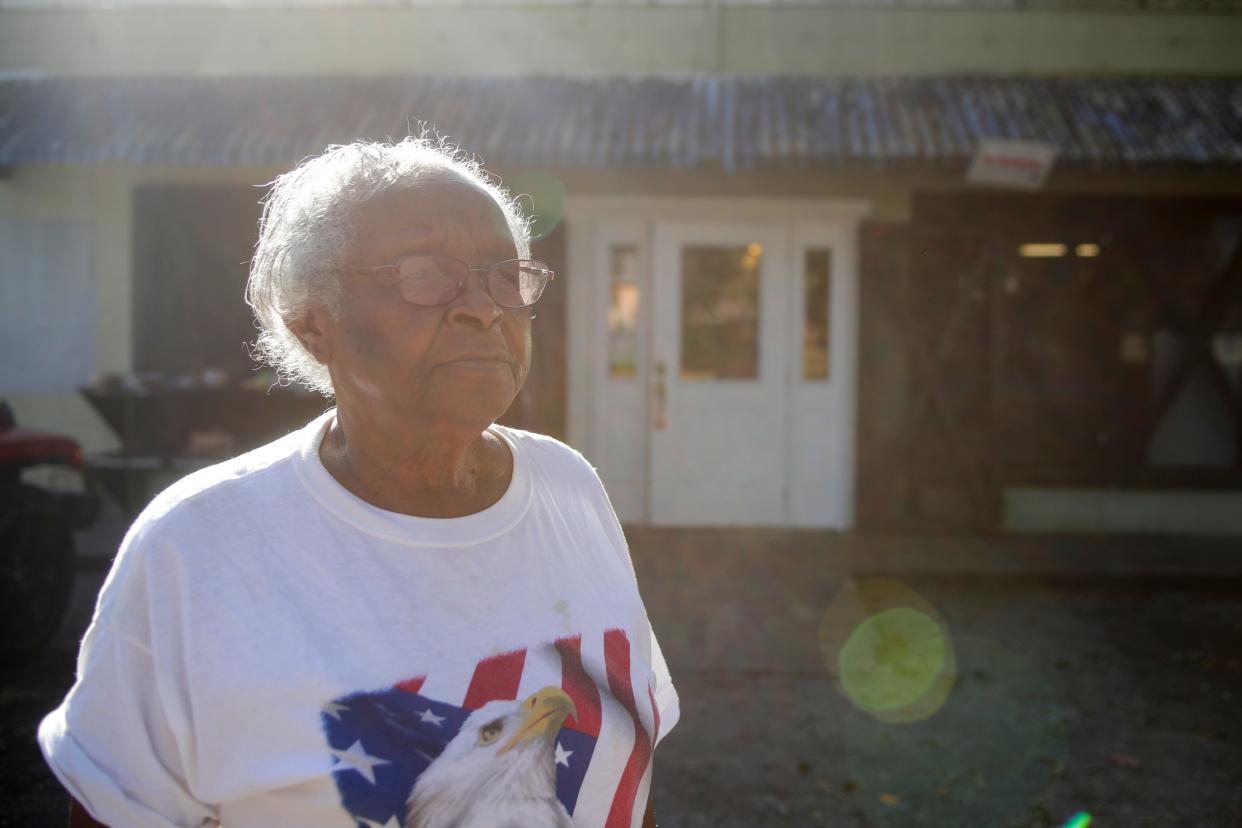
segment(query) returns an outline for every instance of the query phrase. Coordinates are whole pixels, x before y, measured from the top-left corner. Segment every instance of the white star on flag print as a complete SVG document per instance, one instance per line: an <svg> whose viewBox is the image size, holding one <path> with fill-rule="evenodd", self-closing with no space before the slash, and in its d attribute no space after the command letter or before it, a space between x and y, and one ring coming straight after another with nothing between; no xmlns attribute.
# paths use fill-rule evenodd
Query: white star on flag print
<svg viewBox="0 0 1242 828"><path fill-rule="evenodd" d="M364 819L359 819L359 825L364 826L364 828L403 828L397 820L396 816L394 816L384 823L380 823Z"/></svg>
<svg viewBox="0 0 1242 828"><path fill-rule="evenodd" d="M429 709L420 714L420 721L431 723L436 725L440 725L444 722L444 717L438 716Z"/></svg>
<svg viewBox="0 0 1242 828"><path fill-rule="evenodd" d="M645 808L653 748L659 733L659 716L646 662L634 659L625 630L611 629L591 637L576 635L478 660L471 675L417 675L383 690L354 692L323 705L321 721L335 765L333 772L342 806L360 826L395 824L407 828L444 824L487 825L496 816L473 811L523 802L545 809L513 823L516 827L639 828ZM496 789L511 779L524 779L525 789ZM487 763L504 763L516 772L499 773Z"/></svg>
<svg viewBox="0 0 1242 828"><path fill-rule="evenodd" d="M352 770L356 771L373 785L377 783L374 770L375 766L388 764L388 761L368 755L363 748L360 741L355 741L346 751L333 750L332 755L340 764L333 772L338 772Z"/></svg>

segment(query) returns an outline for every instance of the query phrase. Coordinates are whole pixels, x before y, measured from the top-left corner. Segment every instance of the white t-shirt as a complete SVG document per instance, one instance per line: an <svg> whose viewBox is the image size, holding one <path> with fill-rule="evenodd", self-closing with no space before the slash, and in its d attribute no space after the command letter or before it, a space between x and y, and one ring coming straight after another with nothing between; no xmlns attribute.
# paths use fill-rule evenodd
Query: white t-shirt
<svg viewBox="0 0 1242 828"><path fill-rule="evenodd" d="M60 780L96 819L115 828L221 825L228 828L403 826L635 828L642 825L655 746L678 720L678 699L641 599L625 540L597 474L578 453L554 439L494 425L515 459L510 486L498 502L478 514L452 519L419 518L378 509L344 489L321 464L317 448L335 413L331 410L294 433L245 455L190 475L157 497L131 527L102 590L79 656L76 684L38 729L41 749Z"/></svg>

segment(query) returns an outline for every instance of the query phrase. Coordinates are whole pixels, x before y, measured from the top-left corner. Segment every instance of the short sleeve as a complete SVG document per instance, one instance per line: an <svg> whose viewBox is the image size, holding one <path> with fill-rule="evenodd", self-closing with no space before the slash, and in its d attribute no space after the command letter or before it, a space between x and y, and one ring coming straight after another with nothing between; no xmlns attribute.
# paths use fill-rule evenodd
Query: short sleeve
<svg viewBox="0 0 1242 828"><path fill-rule="evenodd" d="M187 828L219 824L216 811L192 794L196 766L192 720L188 705L189 688L179 620L183 577L173 545L160 539L169 536L163 525L171 511L168 491L156 498L131 525L97 597L95 613L79 648L75 683L59 707L41 721L37 739L46 760L64 787L95 819L112 828Z"/></svg>
<svg viewBox="0 0 1242 828"><path fill-rule="evenodd" d="M44 717L37 732L41 750L59 780L95 819L112 828L181 828L219 824L213 809L193 797L187 789L185 763L178 747L178 740L166 717L151 651L141 642L95 620L84 638L79 656L77 681L59 708Z"/></svg>
<svg viewBox="0 0 1242 828"><path fill-rule="evenodd" d="M656 687L654 693L656 709L659 713L659 725L656 737L656 746L678 722L680 717L679 697L670 675L666 662L653 628L651 636L652 667L656 677Z"/></svg>

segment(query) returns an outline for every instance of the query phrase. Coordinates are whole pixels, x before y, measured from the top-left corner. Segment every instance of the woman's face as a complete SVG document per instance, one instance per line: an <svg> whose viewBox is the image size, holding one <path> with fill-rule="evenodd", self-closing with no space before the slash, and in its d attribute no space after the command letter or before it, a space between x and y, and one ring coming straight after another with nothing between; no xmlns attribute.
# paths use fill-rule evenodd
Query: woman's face
<svg viewBox="0 0 1242 828"><path fill-rule="evenodd" d="M389 277L373 274L345 275L342 307L337 319L324 319L321 325L326 353L321 357L331 372L339 410L357 420L382 421L386 426L415 426L451 440L475 438L508 408L524 382L530 364L530 310L499 308L483 288L486 273L471 273L466 291L451 303L436 307L420 307L403 300ZM455 257L479 268L519 255L495 201L476 186L457 179L386 191L363 205L350 266L363 267L392 264L408 253L433 253Z"/></svg>

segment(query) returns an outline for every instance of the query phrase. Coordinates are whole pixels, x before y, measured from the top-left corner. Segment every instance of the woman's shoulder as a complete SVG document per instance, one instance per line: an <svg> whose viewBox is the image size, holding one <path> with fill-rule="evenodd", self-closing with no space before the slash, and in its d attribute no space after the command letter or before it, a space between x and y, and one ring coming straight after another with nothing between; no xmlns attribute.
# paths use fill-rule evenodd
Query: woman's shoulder
<svg viewBox="0 0 1242 828"><path fill-rule="evenodd" d="M499 426L532 474L545 484L555 488L559 485L585 492L603 488L594 466L574 447L546 434Z"/></svg>
<svg viewBox="0 0 1242 828"><path fill-rule="evenodd" d="M187 583L199 583L204 572L226 570L218 565L220 554L231 554L245 546L245 539L255 535L255 527L274 511L272 500L296 485L290 460L297 455L295 433L257 449L187 474L156 495L132 522L122 540L100 594L96 611L110 626L129 631L143 641L151 632L141 619L157 610L149 606L150 597Z"/></svg>
<svg viewBox="0 0 1242 828"><path fill-rule="evenodd" d="M265 497L276 495L282 490L281 477L294 478L293 462L301 448L302 436L298 430L269 443L229 459L195 470L173 482L153 497L135 520L131 531L184 531L185 524L196 524L222 517L236 521L248 506L258 506Z"/></svg>
<svg viewBox="0 0 1242 828"><path fill-rule="evenodd" d="M574 478L584 478L598 479L595 468L578 450L556 438L545 434L498 425L494 426L524 458L537 467L541 473Z"/></svg>

